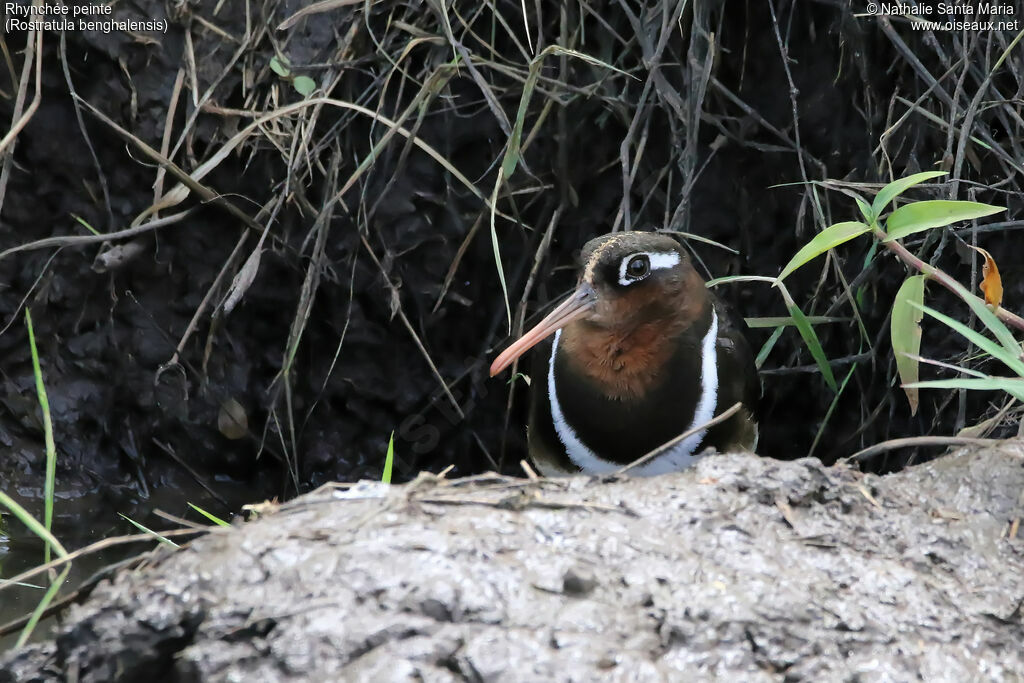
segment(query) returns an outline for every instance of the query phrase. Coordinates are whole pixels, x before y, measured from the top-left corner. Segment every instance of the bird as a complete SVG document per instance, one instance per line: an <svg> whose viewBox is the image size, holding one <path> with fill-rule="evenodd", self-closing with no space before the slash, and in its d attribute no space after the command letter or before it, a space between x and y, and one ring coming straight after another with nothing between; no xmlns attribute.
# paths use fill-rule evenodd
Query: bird
<svg viewBox="0 0 1024 683"><path fill-rule="evenodd" d="M499 354L490 366L490 377L498 375L528 350L534 349L530 386L531 405L527 428L528 450L535 467L545 476L613 473L662 447L657 454L632 468L631 473L646 476L687 469L707 452L755 451L758 436L757 405L762 392L754 357L744 335L745 323L710 292L681 244L669 234L649 231L624 231L594 237L583 246L580 259L582 265L577 288L537 324ZM698 428L739 401L741 408L728 419L680 440L682 433Z"/></svg>

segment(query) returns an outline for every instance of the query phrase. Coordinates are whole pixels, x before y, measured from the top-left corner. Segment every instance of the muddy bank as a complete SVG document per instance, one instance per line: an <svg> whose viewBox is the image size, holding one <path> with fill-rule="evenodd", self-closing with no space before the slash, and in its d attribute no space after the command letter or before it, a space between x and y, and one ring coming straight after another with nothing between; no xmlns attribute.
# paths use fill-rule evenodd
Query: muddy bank
<svg viewBox="0 0 1024 683"><path fill-rule="evenodd" d="M1024 443L1017 440L989 450L963 451L894 475L877 477L807 459L788 463L746 456L711 457L689 472L649 480L528 482L492 477L446 482L427 478L391 490L375 484L301 497L259 520L203 537L179 552L162 554L150 566L97 588L89 602L73 609L56 638L3 659L0 681L85 680L324 680L658 680L717 676L745 680L838 680L860 675L870 680L1020 680L1024 673L1022 604L1024 600L1024 538L1012 527L1024 514Z"/></svg>

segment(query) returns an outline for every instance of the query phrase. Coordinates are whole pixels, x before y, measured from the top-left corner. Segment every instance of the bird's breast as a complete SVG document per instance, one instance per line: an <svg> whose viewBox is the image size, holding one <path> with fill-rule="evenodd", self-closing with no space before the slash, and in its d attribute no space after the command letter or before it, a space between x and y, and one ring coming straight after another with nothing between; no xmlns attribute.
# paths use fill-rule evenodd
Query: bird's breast
<svg viewBox="0 0 1024 683"><path fill-rule="evenodd" d="M574 326L566 328L560 339L560 356L564 361L566 373L590 392L610 400L624 402L636 401L654 390L666 377L666 369L673 357L679 353L696 352L695 346L690 340L678 337L678 330L669 329L661 325L647 324L628 330L605 330Z"/></svg>

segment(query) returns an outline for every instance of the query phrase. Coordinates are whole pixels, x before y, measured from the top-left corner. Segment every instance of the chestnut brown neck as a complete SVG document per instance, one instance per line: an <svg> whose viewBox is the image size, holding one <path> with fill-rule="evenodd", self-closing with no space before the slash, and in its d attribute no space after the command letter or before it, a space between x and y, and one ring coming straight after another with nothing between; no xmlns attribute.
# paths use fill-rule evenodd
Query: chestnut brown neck
<svg viewBox="0 0 1024 683"><path fill-rule="evenodd" d="M572 322L562 330L558 352L565 354L571 373L591 383L596 391L611 399L625 401L634 400L644 395L659 381L665 377L665 367L689 334L698 356L702 338L710 321L711 301L698 275L691 271L693 277L698 288L685 287L676 295L654 307L654 314L646 316L635 300L642 292L622 294L615 302L615 306L622 308L619 324L600 326L584 321Z"/></svg>

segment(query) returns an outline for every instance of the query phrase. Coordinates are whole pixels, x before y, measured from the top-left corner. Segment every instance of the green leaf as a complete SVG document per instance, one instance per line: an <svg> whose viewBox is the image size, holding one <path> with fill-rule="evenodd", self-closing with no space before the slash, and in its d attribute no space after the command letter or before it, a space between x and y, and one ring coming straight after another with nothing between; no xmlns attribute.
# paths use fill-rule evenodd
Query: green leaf
<svg viewBox="0 0 1024 683"><path fill-rule="evenodd" d="M44 507L44 525L47 531L52 531L53 505L55 496L56 452L51 412L42 372L38 351L35 338L30 308L26 306L24 313L33 367L33 372L43 423L45 451L46 455L43 497ZM48 541L44 549L44 563L50 561L51 545Z"/></svg>
<svg viewBox="0 0 1024 683"><path fill-rule="evenodd" d="M499 167L493 192L491 197L489 214L490 222L490 232L493 254L505 305L508 331L511 335L512 325L511 310L507 284L504 272L499 242L495 220L497 202L499 191L504 175L503 168Z"/></svg>
<svg viewBox="0 0 1024 683"><path fill-rule="evenodd" d="M911 306L918 307L930 316L940 321L969 340L981 349L999 360L1020 376L1024 377L1024 361L1020 359L1019 345L1016 352L1006 348L964 324L926 306L915 304L911 302Z"/></svg>
<svg viewBox="0 0 1024 683"><path fill-rule="evenodd" d="M869 224L873 222L877 217L870 205L863 199L859 196L854 195L854 199L865 221Z"/></svg>
<svg viewBox="0 0 1024 683"><path fill-rule="evenodd" d="M890 214L886 222L887 242L905 237L928 229L946 226L954 222L974 219L994 214L1006 209L1001 207L974 202L943 200L933 200L912 203L901 207Z"/></svg>
<svg viewBox="0 0 1024 683"><path fill-rule="evenodd" d="M188 505L193 509L215 524L222 527L229 527L230 523L220 518L189 502Z"/></svg>
<svg viewBox="0 0 1024 683"><path fill-rule="evenodd" d="M894 181L885 186L879 191L874 200L872 206L872 211L875 216L879 216L893 199L901 194L907 189L912 186L927 180L947 175L948 173L944 171L929 171L915 174Z"/></svg>
<svg viewBox="0 0 1024 683"><path fill-rule="evenodd" d="M745 318L746 324L752 329L794 325L794 319L790 316L768 316L764 317L751 317ZM813 325L824 324L839 322L849 322L849 318L829 316L808 316L807 319L809 323Z"/></svg>
<svg viewBox="0 0 1024 683"><path fill-rule="evenodd" d="M99 236L100 234L94 227L81 217L73 213L69 215L71 215L76 221L82 225L93 234Z"/></svg>
<svg viewBox="0 0 1024 683"><path fill-rule="evenodd" d="M826 251L869 231L870 226L862 222L851 221L834 224L826 228L819 233L808 243L796 253L778 276L779 281L783 279L800 267Z"/></svg>
<svg viewBox="0 0 1024 683"><path fill-rule="evenodd" d="M68 563L51 584L42 598L33 611L32 615L19 635L15 648L20 648L25 645L48 607L64 583L72 567Z"/></svg>
<svg viewBox="0 0 1024 683"><path fill-rule="evenodd" d="M316 90L316 84L314 80L307 76L298 76L293 80L292 84L295 90L304 97L307 97Z"/></svg>
<svg viewBox="0 0 1024 683"><path fill-rule="evenodd" d="M767 358L770 354L782 334L785 330L785 326L778 326L773 332L761 348L758 353L755 359L755 365L759 370Z"/></svg>
<svg viewBox="0 0 1024 683"><path fill-rule="evenodd" d="M985 327L992 333L1011 357L1016 358L1021 358L1021 346L1012 333L983 300L975 296L959 283L951 280L951 285L956 292L971 308Z"/></svg>
<svg viewBox="0 0 1024 683"><path fill-rule="evenodd" d="M68 554L62 545L43 524L39 522L18 503L1 490L0 493L0 505L4 506L20 521L32 532L45 542L52 546L59 557L64 557Z"/></svg>
<svg viewBox="0 0 1024 683"><path fill-rule="evenodd" d="M382 477L382 483L391 484L394 458L394 432L392 432L389 440Z"/></svg>
<svg viewBox="0 0 1024 683"><path fill-rule="evenodd" d="M552 54L569 56L583 61L589 64L602 67L626 76L636 79L636 77L608 63L581 52L554 45L550 45L546 48L531 61L526 80L524 84L516 119L501 165L505 179L511 178L517 166L521 153L520 144L529 103L539 78L544 58Z"/></svg>
<svg viewBox="0 0 1024 683"><path fill-rule="evenodd" d="M1024 401L1024 379L1018 378L994 377L984 378L962 378L939 380L933 380L917 382L910 386L914 388L935 388L981 390L995 390L1007 392L1019 400Z"/></svg>
<svg viewBox="0 0 1024 683"><path fill-rule="evenodd" d="M805 315L792 298L784 285L780 281L777 285L782 293L786 306L794 320L794 324L820 369L827 385L834 391L838 391L838 386L820 342L812 326Z"/></svg>
<svg viewBox="0 0 1024 683"><path fill-rule="evenodd" d="M517 167L521 152L521 139L530 100L540 76L541 61L539 57L531 63L526 81L525 81L513 129L507 145L501 166L503 178L510 178Z"/></svg>
<svg viewBox="0 0 1024 683"><path fill-rule="evenodd" d="M287 78L290 74L290 69L288 68L286 59L279 59L276 55L270 59L270 67L275 73L284 78Z"/></svg>
<svg viewBox="0 0 1024 683"><path fill-rule="evenodd" d="M854 362L840 385L827 410L824 417L819 425L817 432L807 455L809 457L813 456L814 452L819 444L821 439L836 408L842 395L853 376L858 366L858 362Z"/></svg>
<svg viewBox="0 0 1024 683"><path fill-rule="evenodd" d="M706 288L713 288L719 285L724 284L738 282L766 282L774 285L777 281L777 278L764 276L736 275L738 276L725 276L708 280L705 284Z"/></svg>
<svg viewBox="0 0 1024 683"><path fill-rule="evenodd" d="M906 279L896 294L892 309L890 330L892 347L901 381L910 405L911 415L915 415L918 409L919 399L917 388L907 386L919 380L919 364L915 357L919 355L922 334L920 323L924 313L920 308L923 304L925 279L925 275L916 275Z"/></svg>
<svg viewBox="0 0 1024 683"><path fill-rule="evenodd" d="M145 534L152 536L161 543L174 548L180 547L178 544L155 531L130 518L122 513L117 513L123 518Z"/></svg>

